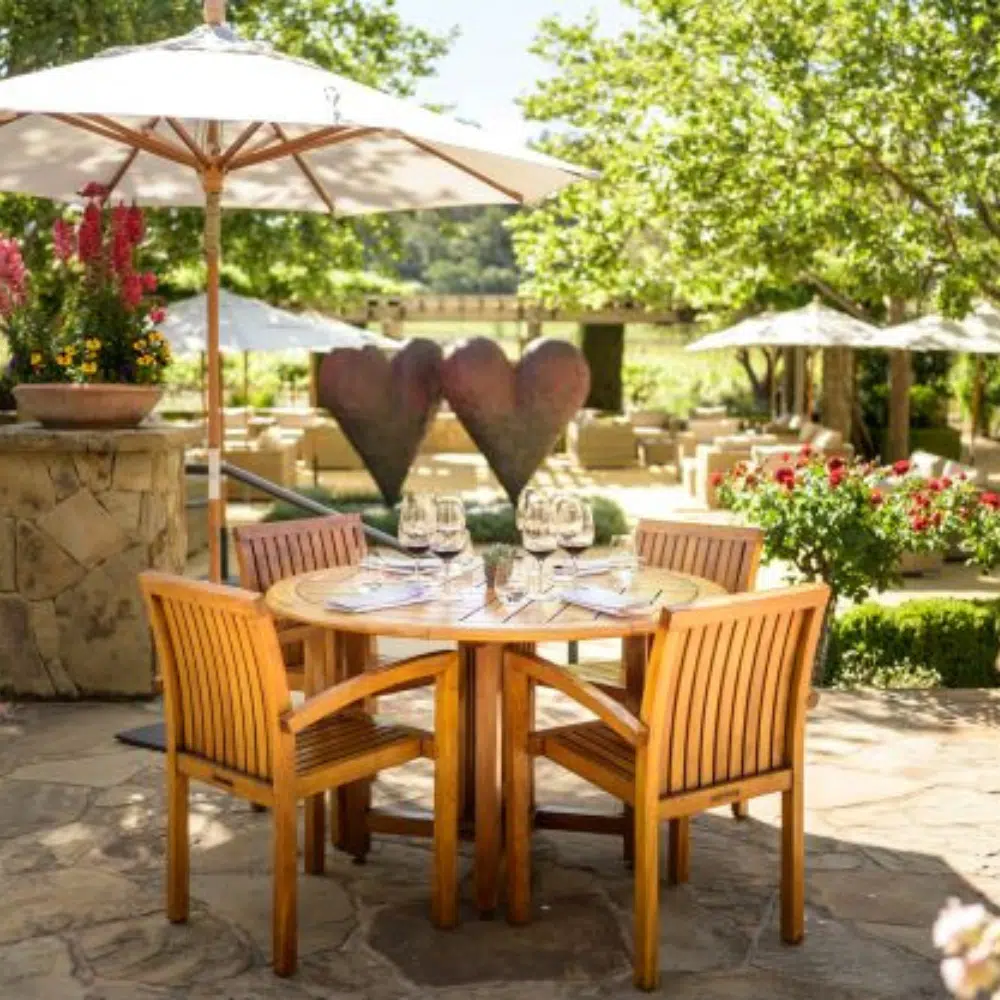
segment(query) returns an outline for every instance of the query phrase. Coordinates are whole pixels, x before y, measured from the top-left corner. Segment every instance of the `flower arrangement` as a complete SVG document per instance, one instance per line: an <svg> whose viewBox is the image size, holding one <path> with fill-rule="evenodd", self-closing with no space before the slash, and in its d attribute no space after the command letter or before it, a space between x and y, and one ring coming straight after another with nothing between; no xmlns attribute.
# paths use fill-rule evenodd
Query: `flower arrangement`
<svg viewBox="0 0 1000 1000"><path fill-rule="evenodd" d="M765 530L765 559L788 561L797 577L827 582L835 596L861 602L873 590L886 590L898 577L901 558L905 552L936 552L948 549L957 535L964 538L980 504L970 483L948 479L926 479L910 475L910 464L904 461L888 467L837 457L822 459L807 446L795 456L789 454L775 470L744 464L716 481L722 506L739 512ZM1000 555L1000 515L996 522L997 551Z"/></svg>
<svg viewBox="0 0 1000 1000"><path fill-rule="evenodd" d="M157 327L165 319L165 310L155 296L158 280L154 272L140 268L141 249L146 233L144 215L138 206L106 205L106 189L93 183L81 192L87 201L79 224L59 218L52 231L53 266L37 279L27 271L17 241L0 238L0 324L8 336L12 348L11 375L17 383L108 383L158 385L172 359L169 344Z"/></svg>

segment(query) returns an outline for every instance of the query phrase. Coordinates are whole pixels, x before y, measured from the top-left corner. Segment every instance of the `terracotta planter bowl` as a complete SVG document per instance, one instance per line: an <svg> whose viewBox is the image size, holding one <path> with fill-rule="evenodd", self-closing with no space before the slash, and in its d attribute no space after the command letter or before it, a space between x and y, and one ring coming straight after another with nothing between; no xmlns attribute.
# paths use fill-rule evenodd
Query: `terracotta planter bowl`
<svg viewBox="0 0 1000 1000"><path fill-rule="evenodd" d="M18 385L13 390L20 414L34 420L51 429L127 429L137 427L156 405L164 392L159 386L104 384L40 384Z"/></svg>

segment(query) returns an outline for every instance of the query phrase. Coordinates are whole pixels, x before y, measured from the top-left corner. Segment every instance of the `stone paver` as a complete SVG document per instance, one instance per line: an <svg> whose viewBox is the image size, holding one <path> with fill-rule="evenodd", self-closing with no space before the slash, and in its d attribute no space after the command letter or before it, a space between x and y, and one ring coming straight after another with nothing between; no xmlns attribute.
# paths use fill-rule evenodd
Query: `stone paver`
<svg viewBox="0 0 1000 1000"><path fill-rule="evenodd" d="M471 855L466 845L461 858L462 923L454 932L437 933L427 921L429 854L427 842L378 837L364 867L330 850L325 877L300 877L301 965L295 979L281 982L270 974L270 833L268 817L225 795L195 786L192 799L192 915L187 926L171 926L163 916L164 806L162 759L115 744L115 731L151 720L151 707L120 705L24 705L0 725L0 1000L339 1000L502 1000L630 997L631 883L616 840L576 834L543 834L535 838L534 923L512 929L501 919L481 922L471 909ZM943 694L826 694L809 727L807 941L799 948L784 947L778 935L778 807L772 799L754 801L751 821L736 824L724 810L701 817L694 825L691 882L661 893L662 994L681 1000L908 1000L943 996L929 928L949 895L1000 905L1000 855L996 843L1000 698L996 693L960 692ZM611 809L612 803L553 766L539 768L539 798ZM387 774L375 790L382 801L426 801L432 785L426 765ZM427 723L429 699L412 691L388 707L407 719ZM549 698L539 704L543 717L565 721L566 707Z"/></svg>

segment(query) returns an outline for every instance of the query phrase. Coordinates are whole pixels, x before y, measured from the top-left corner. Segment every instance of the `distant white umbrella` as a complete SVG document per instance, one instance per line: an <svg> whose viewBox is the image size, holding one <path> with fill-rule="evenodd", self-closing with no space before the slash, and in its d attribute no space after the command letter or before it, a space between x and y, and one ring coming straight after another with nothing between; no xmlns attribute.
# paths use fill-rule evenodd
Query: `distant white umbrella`
<svg viewBox="0 0 1000 1000"><path fill-rule="evenodd" d="M891 349L914 351L938 351L973 354L976 358L971 407L970 457L974 462L976 437L981 415L984 375L982 358L987 355L1000 355L1000 310L988 303L980 303L961 321L934 314L880 331L876 346Z"/></svg>
<svg viewBox="0 0 1000 1000"><path fill-rule="evenodd" d="M71 201L89 181L103 181L107 190L149 205L204 206L208 301L210 568L214 580L221 576L221 546L225 515L219 470L222 429L218 309L222 207L327 212L338 217L377 212L476 204L532 203L590 173L329 72L306 61L282 55L264 43L243 41L225 22L225 0L204 0L205 25L188 35L149 45L114 50L89 60L0 81L0 189Z"/></svg>
<svg viewBox="0 0 1000 1000"><path fill-rule="evenodd" d="M371 345L384 350L396 350L401 346L398 342L339 320L314 313L292 313L256 299L247 298L222 290L219 296L219 349L223 352L276 352L290 350L327 352L340 348L361 348ZM176 353L198 353L207 350L207 295L202 294L170 304L165 321L160 327Z"/></svg>
<svg viewBox="0 0 1000 1000"><path fill-rule="evenodd" d="M879 328L829 307L817 300L802 308L778 313L770 312L751 317L729 328L708 335L689 345L686 350L693 352L751 347L779 348L792 347L817 348L868 347L879 332Z"/></svg>

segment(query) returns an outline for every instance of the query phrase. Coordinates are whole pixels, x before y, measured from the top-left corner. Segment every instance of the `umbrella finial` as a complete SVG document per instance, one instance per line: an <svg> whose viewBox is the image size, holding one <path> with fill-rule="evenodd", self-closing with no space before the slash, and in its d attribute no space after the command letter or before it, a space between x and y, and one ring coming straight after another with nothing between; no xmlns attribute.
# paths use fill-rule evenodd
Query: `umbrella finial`
<svg viewBox="0 0 1000 1000"><path fill-rule="evenodd" d="M205 23L211 26L218 26L226 23L226 0L204 0L204 19Z"/></svg>

